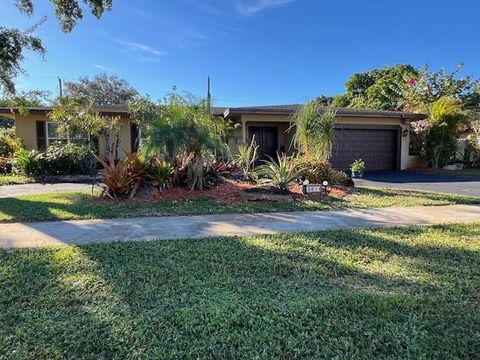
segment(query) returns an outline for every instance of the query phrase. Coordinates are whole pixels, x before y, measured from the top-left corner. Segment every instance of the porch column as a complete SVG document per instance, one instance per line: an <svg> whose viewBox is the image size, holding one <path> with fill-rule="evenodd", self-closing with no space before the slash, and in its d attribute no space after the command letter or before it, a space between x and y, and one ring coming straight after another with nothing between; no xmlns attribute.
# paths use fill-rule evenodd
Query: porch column
<svg viewBox="0 0 480 360"><path fill-rule="evenodd" d="M241 121L242 125L242 143L245 144L247 143L247 135L246 120L242 119Z"/></svg>

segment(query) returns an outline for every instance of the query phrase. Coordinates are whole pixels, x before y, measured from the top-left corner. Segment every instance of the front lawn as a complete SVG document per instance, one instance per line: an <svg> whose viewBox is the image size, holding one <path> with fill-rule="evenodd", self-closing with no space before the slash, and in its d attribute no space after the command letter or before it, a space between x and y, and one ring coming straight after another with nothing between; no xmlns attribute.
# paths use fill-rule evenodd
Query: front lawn
<svg viewBox="0 0 480 360"><path fill-rule="evenodd" d="M287 203L268 202L246 202L228 205L216 202L206 198L178 201L123 201L119 203L103 199L85 192L57 193L24 196L0 199L0 221L45 221L77 219L111 218L149 216L194 215L205 214L293 211L330 210L343 207L360 208L423 205L427 206L457 204L480 204L480 198L418 191L372 188L357 188L344 197L333 197L326 201L318 201L304 200Z"/></svg>
<svg viewBox="0 0 480 360"><path fill-rule="evenodd" d="M452 171L444 171L445 174L457 176L464 176L479 177L480 179L480 168L467 168L467 169Z"/></svg>
<svg viewBox="0 0 480 360"><path fill-rule="evenodd" d="M478 264L480 248L480 224L380 230L357 230L321 232L298 235L285 234L268 236L107 244L30 250L0 251L0 358L5 359L58 359L243 358L249 359L334 358L350 359L401 358L474 359L480 352L480 268Z"/></svg>
<svg viewBox="0 0 480 360"><path fill-rule="evenodd" d="M23 184L31 183L35 182L35 179L33 178L21 175L0 175L0 186L4 185Z"/></svg>

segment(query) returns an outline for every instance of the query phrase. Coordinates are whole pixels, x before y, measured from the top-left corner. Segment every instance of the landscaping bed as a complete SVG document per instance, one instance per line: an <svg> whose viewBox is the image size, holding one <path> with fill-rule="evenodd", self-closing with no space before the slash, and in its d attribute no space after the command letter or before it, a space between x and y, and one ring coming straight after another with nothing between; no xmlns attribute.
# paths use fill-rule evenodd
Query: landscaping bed
<svg viewBox="0 0 480 360"><path fill-rule="evenodd" d="M472 359L477 357L480 319L478 253L480 249L480 224L380 230L352 230L250 237L106 244L31 250L0 251L0 353L4 359L125 358L362 358L429 358Z"/></svg>
<svg viewBox="0 0 480 360"><path fill-rule="evenodd" d="M416 206L421 205L428 206L458 204L480 204L480 198L457 195L417 191L374 188L355 188L346 193L333 190L327 198L320 195L303 195L293 188L293 196L296 201L286 202L260 201L249 201L237 198L236 194L244 189L225 185L220 188L213 188L200 192L191 192L181 188L171 189L155 197L144 199L139 198L116 201L87 192L72 192L31 195L0 199L0 221L5 222L51 221L58 220L120 218L150 216L196 215L209 214L273 212L310 211L322 211L343 208L365 208L399 206Z"/></svg>

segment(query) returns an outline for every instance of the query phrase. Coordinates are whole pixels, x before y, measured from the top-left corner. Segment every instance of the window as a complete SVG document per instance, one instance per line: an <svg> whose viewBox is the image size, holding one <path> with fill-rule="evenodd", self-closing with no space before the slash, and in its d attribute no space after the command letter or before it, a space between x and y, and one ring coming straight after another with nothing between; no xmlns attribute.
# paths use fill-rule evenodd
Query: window
<svg viewBox="0 0 480 360"><path fill-rule="evenodd" d="M68 143L69 141L68 137L64 137L59 135L57 131L58 127L58 124L53 122L47 122L46 130L47 132L47 146L48 146L54 143Z"/></svg>
<svg viewBox="0 0 480 360"><path fill-rule="evenodd" d="M46 126L47 138L47 146L48 146L55 143L64 143L64 144L73 142L78 143L87 143L88 139L79 136L69 137L61 136L58 132L58 123L52 122L47 122Z"/></svg>

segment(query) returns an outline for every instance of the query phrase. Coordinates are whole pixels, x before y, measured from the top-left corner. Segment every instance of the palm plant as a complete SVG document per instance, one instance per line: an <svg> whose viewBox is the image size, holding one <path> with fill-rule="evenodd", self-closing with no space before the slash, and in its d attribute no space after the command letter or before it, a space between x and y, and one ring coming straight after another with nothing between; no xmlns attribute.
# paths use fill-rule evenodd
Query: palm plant
<svg viewBox="0 0 480 360"><path fill-rule="evenodd" d="M279 188L284 194L289 192L288 186L293 182L301 177L306 171L305 167L293 157L289 157L284 154L281 155L277 154L277 161L270 157L269 160L263 161L265 165L262 165L256 169L258 175L261 183L273 186Z"/></svg>
<svg viewBox="0 0 480 360"><path fill-rule="evenodd" d="M147 128L143 148L148 156L161 154L167 162L180 164L176 171L187 170L187 184L191 190L203 190L205 183L205 170L213 160L216 152L224 150L227 146L219 135L214 121L208 112L205 102L185 98L174 93L166 98L160 108L159 112Z"/></svg>
<svg viewBox="0 0 480 360"><path fill-rule="evenodd" d="M235 164L239 166L242 170L244 180L247 180L252 177L253 172L254 168L254 165L258 158L258 150L259 146L255 143L255 136L253 136L250 144L243 144L239 145L238 149L238 153L235 157Z"/></svg>
<svg viewBox="0 0 480 360"><path fill-rule="evenodd" d="M309 102L304 106L296 111L293 117L295 121L293 125L296 129L293 139L293 145L308 157L317 160L328 160L331 154L334 138L334 122L336 113L332 107L324 107L314 100Z"/></svg>

